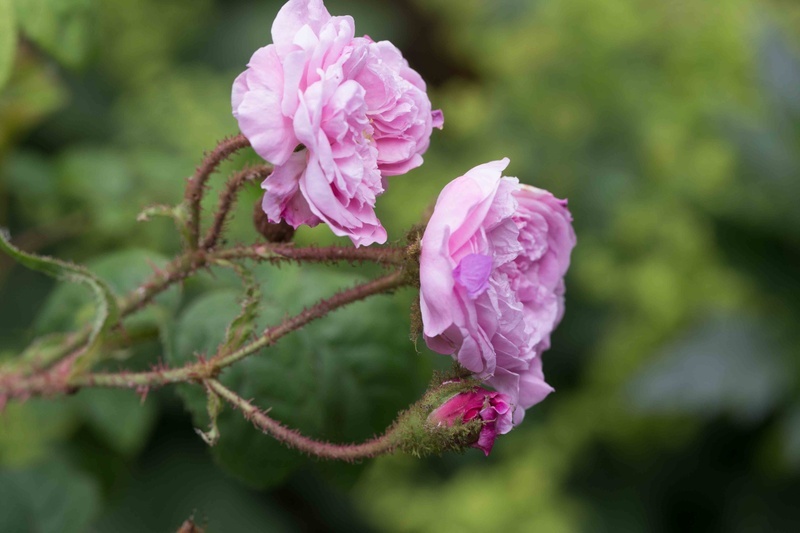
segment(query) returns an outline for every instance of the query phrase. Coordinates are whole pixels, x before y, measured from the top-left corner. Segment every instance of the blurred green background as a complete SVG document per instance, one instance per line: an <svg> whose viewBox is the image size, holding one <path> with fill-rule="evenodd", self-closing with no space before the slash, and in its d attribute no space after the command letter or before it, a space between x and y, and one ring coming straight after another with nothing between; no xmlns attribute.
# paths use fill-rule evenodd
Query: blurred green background
<svg viewBox="0 0 800 533"><path fill-rule="evenodd" d="M202 400L192 388L152 391L144 403L130 391L83 391L71 397L10 404L0 416L0 532L172 532L191 514L210 531L609 531L797 531L800 520L800 119L800 4L790 0L328 0L331 13L354 15L358 33L393 41L428 82L432 102L445 111L445 130L435 133L423 167L396 179L379 202L379 214L394 241L419 219L445 183L479 163L510 156L509 174L569 199L579 240L567 282L567 313L545 357L545 373L557 392L529 412L524 424L500 440L488 460L478 451L420 460L400 455L351 465L320 463L289 452L228 412L221 419L222 442L211 452L192 431L206 423ZM229 106L230 85L255 49L270 42L269 28L281 2L234 0L0 0L0 109L0 226L9 227L20 248L87 263L121 292L133 287L180 247L168 220L135 223L136 214L147 204L179 202L185 178L219 138L238 131ZM408 291L355 306L282 342L226 376L228 383L279 418L317 437L340 441L363 439L381 430L423 390L433 368L448 361L408 342L408 306L415 295ZM149 341L105 364L112 369L178 361L213 348L238 307L239 283L231 274L216 271L167 294L135 324ZM38 333L68 330L92 315L91 303L81 288L59 286L0 257L0 359L10 359ZM258 269L255 276L264 284L264 324L363 275L355 270ZM230 229L229 241L253 242L250 214L260 190L246 191ZM334 242L326 228L299 231L300 242ZM257 157L248 152L223 167L228 172Z"/></svg>

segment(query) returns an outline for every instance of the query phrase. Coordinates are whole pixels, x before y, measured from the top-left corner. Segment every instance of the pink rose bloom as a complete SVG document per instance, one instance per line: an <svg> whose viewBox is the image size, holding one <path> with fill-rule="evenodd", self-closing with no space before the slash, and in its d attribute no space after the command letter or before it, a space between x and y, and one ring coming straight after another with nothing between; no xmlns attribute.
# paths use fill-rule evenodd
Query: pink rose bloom
<svg viewBox="0 0 800 533"><path fill-rule="evenodd" d="M506 395L496 392L486 390L480 387L476 387L472 391L459 393L449 399L429 415L428 422L437 425L452 426L457 423L466 423L479 418L483 423L478 440L471 446L481 449L487 457L490 453L497 435L508 433L512 427L510 402Z"/></svg>
<svg viewBox="0 0 800 533"><path fill-rule="evenodd" d="M447 185L441 193L423 237L420 264L420 298L424 335L427 345L436 352L453 355L461 365L508 397L514 407L513 422L519 425L527 408L541 401L553 390L544 380L540 354L550 346L550 334L563 316L564 285L563 281L576 240L566 202L555 198L549 192L518 183L518 179L500 176L508 164L508 158L476 167Z"/></svg>
<svg viewBox="0 0 800 533"><path fill-rule="evenodd" d="M385 190L385 176L400 174L420 165L433 127L442 127L441 112L433 112L422 79L407 63L398 50L388 42L374 42L366 37L355 37L353 20L349 16L331 17L321 0L290 0L279 12L272 26L273 43L256 51L248 64L248 69L235 79L232 92L232 108L240 128L258 154L275 166L275 170L261 185L266 191L262 206L271 223L285 220L294 227L327 223L335 234L350 237L357 246L386 241L387 236L374 211L376 197Z"/></svg>

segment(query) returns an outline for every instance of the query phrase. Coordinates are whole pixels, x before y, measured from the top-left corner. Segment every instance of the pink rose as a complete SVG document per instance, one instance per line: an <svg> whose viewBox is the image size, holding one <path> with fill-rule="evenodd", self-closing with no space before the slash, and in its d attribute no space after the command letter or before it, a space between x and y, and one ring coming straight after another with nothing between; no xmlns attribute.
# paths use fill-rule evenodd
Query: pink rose
<svg viewBox="0 0 800 533"><path fill-rule="evenodd" d="M479 418L483 423L477 440L472 446L481 449L488 456L492 448L497 435L507 433L512 429L511 408L507 395L487 390L476 386L472 391L459 393L450 398L428 416L428 421L435 425L452 426L457 423L466 423Z"/></svg>
<svg viewBox="0 0 800 533"><path fill-rule="evenodd" d="M364 69L354 78L366 89L367 113L374 129L373 134L378 150L378 166L383 176L401 175L422 164L422 154L428 149L432 127L442 128L443 116L441 111L431 111L431 104L427 96L425 83L417 72L410 68L399 50L388 41L375 43L370 41L368 60Z"/></svg>
<svg viewBox="0 0 800 533"><path fill-rule="evenodd" d="M541 401L553 390L544 380L540 354L549 347L551 333L563 315L564 278L576 240L565 201L556 199L549 192L519 184L517 179L500 176L508 164L508 158L476 167L447 185L441 193L423 237L420 264L420 298L425 341L432 350L454 356L460 364L509 398L514 408L513 419L515 426L522 421L525 409Z"/></svg>
<svg viewBox="0 0 800 533"><path fill-rule="evenodd" d="M386 189L385 177L403 173L421 164L421 155L427 149L432 127L441 127L441 112L433 112L422 80L392 44L355 36L352 17L331 17L321 0L290 0L279 12L272 26L273 43L256 51L248 64L248 69L235 79L232 92L232 108L241 130L258 154L276 166L275 170L261 185L266 191L262 206L271 223L285 220L294 227L327 223L335 234L350 237L357 246L386 241L387 236L374 211L376 197Z"/></svg>

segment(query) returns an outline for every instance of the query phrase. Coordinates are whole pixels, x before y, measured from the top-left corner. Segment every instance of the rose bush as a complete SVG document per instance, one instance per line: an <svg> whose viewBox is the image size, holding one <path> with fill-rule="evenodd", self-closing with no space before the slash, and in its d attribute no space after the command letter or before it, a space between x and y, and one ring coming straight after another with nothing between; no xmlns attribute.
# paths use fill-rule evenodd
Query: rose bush
<svg viewBox="0 0 800 533"><path fill-rule="evenodd" d="M421 165L433 128L442 126L442 112L432 110L423 81L392 44L356 36L352 17L331 17L321 0L290 0L279 12L272 28L273 43L257 51L233 85L232 105L242 133L224 138L197 165L178 204L148 206L137 218L172 217L183 245L174 257L126 286L127 294L116 294L116 285L82 266L24 251L0 227L0 250L28 268L91 288L94 299L92 322L81 312L74 332L53 331L36 339L16 358L0 361L0 406L38 396L53 397L95 387L132 389L145 397L152 388L177 384L203 439L230 460L229 468L253 481L284 475L290 466L274 448L236 447L251 424L288 447L320 458L350 461L401 451L421 456L474 446L489 454L496 438L521 422L526 410L553 390L544 380L541 357L563 312L564 278L575 239L565 201L501 175L508 159L478 166L445 187L421 239L416 228L408 232L406 242L371 248L360 248L388 238L373 209L389 178ZM374 359L394 350L369 345L377 330L371 319L388 316L359 310L357 320L329 317L334 311L376 296L420 286L422 330L431 349L454 356L462 366L435 376L423 396L400 413L388 427L388 418L365 416L374 383L383 375L374 372ZM138 345L163 334L158 301L168 289L205 272L227 270L242 282L242 297L236 300L223 281L220 290L191 289L191 306L182 312L166 346L168 365L156 363L146 370L138 357L133 367L109 371L109 364L124 361ZM290 284L286 275L261 277L268 268L291 264L369 263L385 272L328 295L321 271L304 270L298 286L311 289L316 301L282 297L277 285ZM253 218L255 243L245 244L227 236L228 222L248 183L262 181L266 192ZM223 185L212 217L203 216L210 179L226 159L250 147L271 163L238 168ZM356 246L305 246L292 243L296 226L326 222L337 235L348 236ZM378 421L386 430L379 435L360 423L362 442L345 443L352 428L338 432L349 411L352 419ZM336 416L314 407L280 408L301 397L310 401L327 378L334 397L318 396ZM236 379L262 363L269 372L255 381ZM132 316L152 305L158 323L141 327L148 315ZM308 327L291 350L281 338ZM221 405L228 404L242 415L236 426ZM315 321L332 320L324 335L315 335ZM346 380L348 395L338 397L336 384ZM405 337L396 319L383 324ZM274 414L257 406L263 402L277 405ZM393 370L390 376L405 386L408 380ZM334 348L352 356L350 361L330 353ZM351 347L339 341L358 332ZM86 307L58 304L65 309Z"/></svg>

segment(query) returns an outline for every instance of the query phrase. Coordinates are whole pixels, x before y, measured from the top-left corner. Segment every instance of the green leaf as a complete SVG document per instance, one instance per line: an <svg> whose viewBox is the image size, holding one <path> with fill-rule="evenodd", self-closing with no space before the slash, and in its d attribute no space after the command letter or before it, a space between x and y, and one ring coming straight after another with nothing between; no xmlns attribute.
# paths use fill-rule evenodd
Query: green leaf
<svg viewBox="0 0 800 533"><path fill-rule="evenodd" d="M213 464L204 447L194 435L180 427L177 434L173 431L160 433L157 445L149 447L142 460L137 461L134 468L123 469L125 484L114 478L114 490L101 517L93 523L90 531L98 533L176 532L183 521L191 516L209 532L255 533L260 532L291 532L303 530L302 520L294 517L290 508L267 496L247 489Z"/></svg>
<svg viewBox="0 0 800 533"><path fill-rule="evenodd" d="M92 289L96 311L92 323L92 329L85 350L75 364L77 368L90 366L96 350L102 340L102 335L113 325L119 321L119 312L115 296L106 282L102 280L83 267L52 258L25 253L13 246L10 242L10 236L6 230L0 229L0 249L26 267L43 273L57 279L86 284Z"/></svg>
<svg viewBox="0 0 800 533"><path fill-rule="evenodd" d="M90 41L96 33L92 31L93 0L15 0L14 5L21 31L30 39L67 67L79 67L83 64L90 47Z"/></svg>
<svg viewBox="0 0 800 533"><path fill-rule="evenodd" d="M274 440L262 434L229 407L217 416L219 438L212 451L216 459L229 470L243 477L251 483L263 487L279 483L295 468L303 462L301 458ZM176 324L174 347L169 361L171 365L180 365L194 358L196 354L213 354L224 340L229 323L234 320L240 310L238 292L231 290L220 290L204 296L187 309ZM178 389L183 401L192 414L197 428L209 426L205 389L200 386L180 385ZM223 374L222 381L230 386L230 377L237 368ZM253 473L247 476L247 470L253 468Z"/></svg>
<svg viewBox="0 0 800 533"><path fill-rule="evenodd" d="M276 419L313 437L336 442L356 442L365 440L381 432L421 393L428 378L427 367L420 373L419 365L426 364L416 355L408 337L407 307L392 297L377 296L336 311L325 318L287 336L274 345L225 370L220 378L225 385L269 412ZM258 431L236 411L227 407L218 417L219 440L212 452L223 466L250 484L261 487L277 483L304 461L303 457ZM259 330L269 324L278 324L285 316L364 279L315 269L285 269L280 271L259 272L263 291ZM211 355L224 340L226 327L240 312L236 290L218 290L199 299L185 311L176 325L171 365L183 364L199 354ZM183 386L180 394L200 428L208 424L203 388Z"/></svg>
<svg viewBox="0 0 800 533"><path fill-rule="evenodd" d="M182 209L183 205L182 203L177 206L164 205L158 204L156 205L148 206L137 215L137 222L147 222L153 217L165 217L173 219L178 223L185 221L185 209Z"/></svg>
<svg viewBox="0 0 800 533"><path fill-rule="evenodd" d="M95 434L112 448L124 455L131 456L137 453L147 441L156 421L157 410L154 401L145 402L133 392L125 390L103 389L85 389L80 392L76 399L81 408L81 413L84 419Z"/></svg>
<svg viewBox="0 0 800 533"><path fill-rule="evenodd" d="M80 533L88 530L88 526L99 510L100 498L97 486L91 478L60 461L54 461L24 470L9 469L0 471L0 530L5 532Z"/></svg>
<svg viewBox="0 0 800 533"><path fill-rule="evenodd" d="M14 14L12 9L11 0L0 0L0 89L2 89L9 77L12 69L15 56L17 39Z"/></svg>

